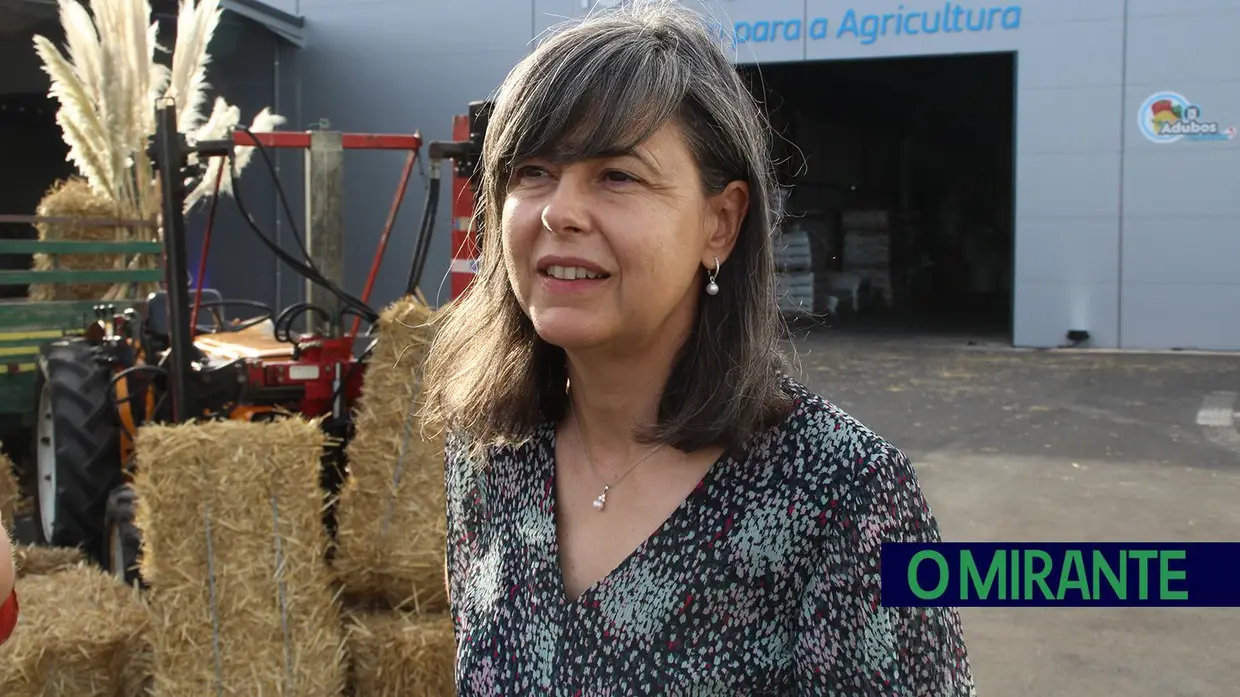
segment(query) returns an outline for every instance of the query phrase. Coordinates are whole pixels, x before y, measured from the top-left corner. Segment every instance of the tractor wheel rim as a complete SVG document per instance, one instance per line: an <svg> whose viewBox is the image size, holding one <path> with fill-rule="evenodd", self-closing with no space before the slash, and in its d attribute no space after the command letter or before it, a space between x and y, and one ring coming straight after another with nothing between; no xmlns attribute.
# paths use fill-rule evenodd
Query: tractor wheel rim
<svg viewBox="0 0 1240 697"><path fill-rule="evenodd" d="M45 542L54 543L53 535L56 517L56 493L57 489L55 443L55 430L51 405L50 386L45 385L40 393L37 432L36 459L37 491L41 525Z"/></svg>

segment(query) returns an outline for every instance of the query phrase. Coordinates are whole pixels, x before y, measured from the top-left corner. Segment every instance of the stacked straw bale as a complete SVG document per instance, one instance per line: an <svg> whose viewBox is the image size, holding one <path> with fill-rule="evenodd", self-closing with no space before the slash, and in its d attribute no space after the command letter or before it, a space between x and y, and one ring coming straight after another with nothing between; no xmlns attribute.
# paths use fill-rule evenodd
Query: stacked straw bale
<svg viewBox="0 0 1240 697"><path fill-rule="evenodd" d="M357 407L355 435L348 447L349 475L341 493L337 511L337 545L332 563L349 612L347 622L348 650L357 697L437 696L454 694L455 643L444 584L446 533L442 438L428 436L415 414L420 409L422 365L433 334L427 325L433 313L422 300L410 297L392 304L381 313L378 344L368 364L363 393Z"/></svg>
<svg viewBox="0 0 1240 697"><path fill-rule="evenodd" d="M442 697L455 694L454 671L455 643L451 618L447 616L417 617L407 613L358 611L349 613L347 620L348 651L353 664L355 697Z"/></svg>
<svg viewBox="0 0 1240 697"><path fill-rule="evenodd" d="M150 638L151 617L136 589L124 585L117 578L87 564L48 575L25 575L16 582L21 604L19 623L11 639L0 647L0 695L7 697L134 697L143 694L150 674L151 661Z"/></svg>
<svg viewBox="0 0 1240 697"><path fill-rule="evenodd" d="M86 558L79 548L32 545L21 545L14 548L14 558L18 578L49 575L73 569L86 564Z"/></svg>
<svg viewBox="0 0 1240 697"><path fill-rule="evenodd" d="M344 632L325 560L327 537L321 521L320 458L325 439L318 422L291 418L269 423L230 421L141 428L137 436L137 525L144 535L142 574L149 584L153 619L153 696L158 697L198 697L217 694L337 697L345 687Z"/></svg>
<svg viewBox="0 0 1240 697"><path fill-rule="evenodd" d="M113 205L93 191L85 179L76 176L54 183L37 207L37 215L45 217L117 219L117 213ZM128 239L129 233L119 227L40 223L35 226L40 240L97 241L114 241ZM50 270L54 268L99 270L124 267L124 255L73 254L56 257L41 253L33 255L33 270ZM111 284L33 284L29 287L28 298L39 301L60 300L86 300L103 298L110 289Z"/></svg>
<svg viewBox="0 0 1240 697"><path fill-rule="evenodd" d="M11 533L21 498L20 488L15 475L14 462L6 455L0 452L0 523Z"/></svg>
<svg viewBox="0 0 1240 697"><path fill-rule="evenodd" d="M355 416L356 432L348 447L349 476L341 492L337 510L338 532L333 564L344 595L350 603L378 605L422 615L444 612L447 605L444 577L446 534L442 437L426 437L418 419L412 415L419 409L421 368L432 336L427 324L433 312L420 300L408 296L381 312L378 343L367 366L363 391Z"/></svg>

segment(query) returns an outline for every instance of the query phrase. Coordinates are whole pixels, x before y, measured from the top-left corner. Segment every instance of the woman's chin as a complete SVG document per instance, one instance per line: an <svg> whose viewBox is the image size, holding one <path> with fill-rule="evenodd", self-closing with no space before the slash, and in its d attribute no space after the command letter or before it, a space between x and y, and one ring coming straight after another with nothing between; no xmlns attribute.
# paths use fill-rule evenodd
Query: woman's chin
<svg viewBox="0 0 1240 697"><path fill-rule="evenodd" d="M591 348L607 341L608 333L601 324L577 313L558 311L534 319L535 331L543 341L566 350Z"/></svg>

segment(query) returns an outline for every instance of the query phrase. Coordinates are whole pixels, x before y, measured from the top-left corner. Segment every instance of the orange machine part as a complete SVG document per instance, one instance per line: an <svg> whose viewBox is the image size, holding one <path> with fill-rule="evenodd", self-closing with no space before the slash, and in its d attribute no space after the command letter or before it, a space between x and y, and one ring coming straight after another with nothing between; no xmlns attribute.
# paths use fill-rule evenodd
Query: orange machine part
<svg viewBox="0 0 1240 697"><path fill-rule="evenodd" d="M467 177L459 176L454 165L451 169L452 211L452 257L450 267L450 290L452 299L460 297L477 274L479 251L476 241L476 228L473 224L474 216L474 197ZM469 116L459 115L453 119L453 140L460 142L469 140L470 136Z"/></svg>
<svg viewBox="0 0 1240 697"><path fill-rule="evenodd" d="M229 414L229 420L248 421L254 421L258 417L280 411L274 407L266 406L242 405L234 408Z"/></svg>
<svg viewBox="0 0 1240 697"><path fill-rule="evenodd" d="M132 456L134 448L133 436L136 432L136 424L130 399L128 376L117 381L114 387L115 397L117 405L118 417L122 427L120 434L121 462L128 463Z"/></svg>

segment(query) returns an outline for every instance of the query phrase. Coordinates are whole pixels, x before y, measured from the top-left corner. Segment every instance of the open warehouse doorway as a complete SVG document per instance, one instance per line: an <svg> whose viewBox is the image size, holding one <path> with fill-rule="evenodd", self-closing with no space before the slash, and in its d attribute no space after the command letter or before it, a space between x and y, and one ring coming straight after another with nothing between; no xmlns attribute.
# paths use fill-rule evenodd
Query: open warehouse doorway
<svg viewBox="0 0 1240 697"><path fill-rule="evenodd" d="M791 314L831 315L826 322L833 327L924 334L964 334L977 339L1011 341L1013 300L1015 53L996 53L775 64L740 68L773 122L786 217L781 232L781 302Z"/></svg>

